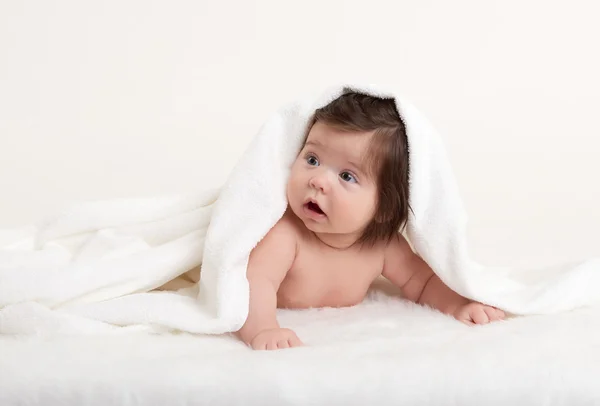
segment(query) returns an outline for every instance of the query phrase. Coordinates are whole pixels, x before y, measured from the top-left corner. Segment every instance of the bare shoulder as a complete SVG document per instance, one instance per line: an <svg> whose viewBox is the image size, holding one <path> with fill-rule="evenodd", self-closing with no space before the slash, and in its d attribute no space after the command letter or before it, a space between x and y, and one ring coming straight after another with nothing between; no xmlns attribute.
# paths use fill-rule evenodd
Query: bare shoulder
<svg viewBox="0 0 600 406"><path fill-rule="evenodd" d="M413 251L405 237L401 233L397 233L387 244L384 251L386 256L395 257L406 255L413 254Z"/></svg>
<svg viewBox="0 0 600 406"><path fill-rule="evenodd" d="M299 232L298 231L298 227L292 216L287 210L284 214L277 222L269 231L265 237L266 238L275 239L275 237L289 243L293 241L297 240Z"/></svg>
<svg viewBox="0 0 600 406"><path fill-rule="evenodd" d="M283 278L292 265L296 255L298 238L298 233L297 228L290 217L286 213L267 233L259 243L254 248L250 254L248 272L248 277L258 274L268 274L279 280Z"/></svg>
<svg viewBox="0 0 600 406"><path fill-rule="evenodd" d="M289 251L293 248L294 252L295 251L298 239L298 229L292 217L286 212L278 222L272 227L258 244L253 251L259 250L278 251Z"/></svg>
<svg viewBox="0 0 600 406"><path fill-rule="evenodd" d="M383 276L387 277L407 269L414 258L416 254L413 251L408 242L400 232L386 245L384 252L384 263Z"/></svg>

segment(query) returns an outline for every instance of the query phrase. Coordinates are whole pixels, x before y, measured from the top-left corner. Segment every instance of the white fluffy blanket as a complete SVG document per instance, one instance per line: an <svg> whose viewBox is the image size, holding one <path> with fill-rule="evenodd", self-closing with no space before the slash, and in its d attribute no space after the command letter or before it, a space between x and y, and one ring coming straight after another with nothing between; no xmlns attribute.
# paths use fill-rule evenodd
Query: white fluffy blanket
<svg viewBox="0 0 600 406"><path fill-rule="evenodd" d="M394 289L377 287L362 304L351 308L292 311L280 310L279 321L299 333L306 346L275 352L252 351L234 337L181 334L121 334L97 336L25 337L0 336L0 405L19 405L208 405L276 405L281 406L330 405L493 406L497 405L564 406L600 404L600 386L597 382L600 371L600 311L588 308L557 314L514 318L506 321L478 327L469 327L439 313L400 299Z"/></svg>
<svg viewBox="0 0 600 406"><path fill-rule="evenodd" d="M245 275L249 252L282 215L286 207L285 186L290 168L314 110L341 95L345 86L336 86L319 95L285 106L267 120L221 190L180 197L114 200L78 205L33 228L0 231L0 333L95 333L126 328L156 331L175 330L197 333L219 333L237 330L247 317L248 287ZM422 114L398 93L369 86L347 86L353 89L381 97L394 98L399 112L406 125L410 151L410 201L413 211L408 221L407 236L418 254L423 257L446 284L462 295L518 314L551 313L597 303L600 283L600 261L594 260L533 272L486 268L472 261L468 253L465 229L467 217L440 137ZM197 283L200 264L202 277Z"/></svg>

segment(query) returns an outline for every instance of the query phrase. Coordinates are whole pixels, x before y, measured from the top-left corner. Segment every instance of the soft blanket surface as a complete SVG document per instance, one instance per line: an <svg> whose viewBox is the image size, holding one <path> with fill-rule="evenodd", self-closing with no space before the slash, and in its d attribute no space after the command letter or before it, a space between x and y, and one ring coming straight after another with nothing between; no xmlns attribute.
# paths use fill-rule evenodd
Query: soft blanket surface
<svg viewBox="0 0 600 406"><path fill-rule="evenodd" d="M208 336L184 334L148 335L144 333L42 338L0 336L0 404L4 406L19 405L103 405L117 404L140 405L344 405L442 405L446 406L517 405L591 405L600 403L600 387L596 384L600 371L600 313L586 308L560 314L522 317L479 327L468 327L436 312L399 299L393 289L374 290L363 304L352 308L279 312L283 326L292 327L308 345L301 348L272 352L253 352L230 336Z"/></svg>

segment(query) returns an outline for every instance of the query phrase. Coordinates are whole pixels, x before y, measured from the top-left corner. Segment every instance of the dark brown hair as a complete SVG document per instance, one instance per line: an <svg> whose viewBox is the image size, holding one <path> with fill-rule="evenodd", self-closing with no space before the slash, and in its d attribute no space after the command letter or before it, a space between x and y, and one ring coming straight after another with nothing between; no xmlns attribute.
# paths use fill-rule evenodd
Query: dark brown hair
<svg viewBox="0 0 600 406"><path fill-rule="evenodd" d="M371 175L376 177L378 193L375 215L366 228L358 243L365 243L371 245L383 240L389 241L406 225L410 208L409 203L409 151L405 125L397 110L393 99L383 99L346 90L344 94L325 106L316 110L309 129L318 121L341 130L351 132L374 132L367 155L367 165Z"/></svg>

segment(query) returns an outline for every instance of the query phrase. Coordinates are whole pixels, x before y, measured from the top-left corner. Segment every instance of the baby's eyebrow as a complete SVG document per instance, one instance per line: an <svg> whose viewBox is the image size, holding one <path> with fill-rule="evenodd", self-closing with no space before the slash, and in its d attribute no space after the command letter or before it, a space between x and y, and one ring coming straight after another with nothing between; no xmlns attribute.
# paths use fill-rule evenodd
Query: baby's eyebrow
<svg viewBox="0 0 600 406"><path fill-rule="evenodd" d="M361 172L365 172L361 164L353 161L348 161L349 164L354 167Z"/></svg>
<svg viewBox="0 0 600 406"><path fill-rule="evenodd" d="M311 145L323 147L323 144L317 141L310 140L305 143L305 145Z"/></svg>

